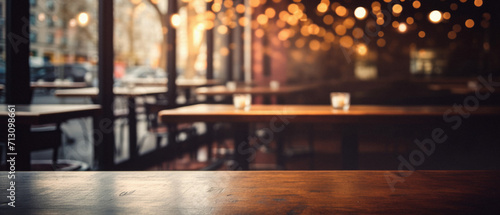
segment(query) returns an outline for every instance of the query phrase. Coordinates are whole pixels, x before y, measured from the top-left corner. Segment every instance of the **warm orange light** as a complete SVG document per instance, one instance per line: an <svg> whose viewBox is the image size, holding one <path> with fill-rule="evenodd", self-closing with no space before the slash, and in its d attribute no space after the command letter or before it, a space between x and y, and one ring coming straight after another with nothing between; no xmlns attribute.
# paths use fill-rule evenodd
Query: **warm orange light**
<svg viewBox="0 0 500 215"><path fill-rule="evenodd" d="M456 3L452 3L451 5L450 3L450 9L454 11L458 9L458 5Z"/></svg>
<svg viewBox="0 0 500 215"><path fill-rule="evenodd" d="M352 47L354 42L352 38L349 36L344 36L340 38L340 42L339 40L341 46L345 48L350 48Z"/></svg>
<svg viewBox="0 0 500 215"><path fill-rule="evenodd" d="M263 37L265 33L263 29L257 29L255 32L255 36L258 38L262 38Z"/></svg>
<svg viewBox="0 0 500 215"><path fill-rule="evenodd" d="M398 14L400 14L402 12L403 8L400 4L394 4L392 8L393 13Z"/></svg>
<svg viewBox="0 0 500 215"><path fill-rule="evenodd" d="M423 31L420 31L418 34L418 35L420 38L424 38L426 35L427 34Z"/></svg>
<svg viewBox="0 0 500 215"><path fill-rule="evenodd" d="M268 20L268 18L265 14L261 14L257 16L257 21L260 25L264 25L267 24Z"/></svg>
<svg viewBox="0 0 500 215"><path fill-rule="evenodd" d="M324 37L325 41L329 42L333 42L335 39L335 35L331 32L327 32Z"/></svg>
<svg viewBox="0 0 500 215"><path fill-rule="evenodd" d="M322 2L318 4L317 8L318 12L323 13L325 13L327 11L328 7L328 5L326 3Z"/></svg>
<svg viewBox="0 0 500 215"><path fill-rule="evenodd" d="M353 27L355 24L355 19L351 17L349 17L345 19L343 23L344 26L348 29L354 28Z"/></svg>
<svg viewBox="0 0 500 215"><path fill-rule="evenodd" d="M248 21L247 17L240 17L238 21L238 24L241 26L247 26L249 23L249 19Z"/></svg>
<svg viewBox="0 0 500 215"><path fill-rule="evenodd" d="M365 8L363 7L357 7L354 12L355 17L360 20L362 20L366 18L367 16L367 12Z"/></svg>
<svg viewBox="0 0 500 215"><path fill-rule="evenodd" d="M407 24L412 25L414 23L414 19L412 17L408 17L406 20Z"/></svg>
<svg viewBox="0 0 500 215"><path fill-rule="evenodd" d="M88 24L89 20L89 15L85 12L83 12L79 14L77 18L78 20L78 24L81 26L86 26Z"/></svg>
<svg viewBox="0 0 500 215"><path fill-rule="evenodd" d="M446 13L443 13L442 17L443 15L443 19L448 20L451 18L451 14L448 12L444 12Z"/></svg>
<svg viewBox="0 0 500 215"><path fill-rule="evenodd" d="M220 11L222 6L221 5L221 4L214 3L212 6L212 11L216 13Z"/></svg>
<svg viewBox="0 0 500 215"><path fill-rule="evenodd" d="M180 26L181 22L181 18L179 14L173 14L171 18L171 23L174 28L176 28Z"/></svg>
<svg viewBox="0 0 500 215"><path fill-rule="evenodd" d="M384 47L386 45L386 41L382 38L381 38L377 40L377 46L382 47Z"/></svg>
<svg viewBox="0 0 500 215"><path fill-rule="evenodd" d="M383 18L377 18L376 23L379 25L383 25L385 21L384 20Z"/></svg>
<svg viewBox="0 0 500 215"><path fill-rule="evenodd" d="M344 35L345 35L346 31L346 27L342 25L337 25L335 28L335 30L336 34L341 36Z"/></svg>
<svg viewBox="0 0 500 215"><path fill-rule="evenodd" d="M465 23L465 25L467 28L471 28L474 27L474 23L475 24L473 20L471 19L467 19Z"/></svg>
<svg viewBox="0 0 500 215"><path fill-rule="evenodd" d="M348 13L347 10L344 6L339 6L337 7L336 7L335 11L338 16L343 17L347 16Z"/></svg>
<svg viewBox="0 0 500 215"><path fill-rule="evenodd" d="M334 20L333 16L332 16L328 14L329 15L325 15L323 18L323 22L328 25L329 25L333 24Z"/></svg>
<svg viewBox="0 0 500 215"><path fill-rule="evenodd" d="M361 44L357 45L356 49L357 53L361 56L365 56L368 52L368 49L366 45L364 44Z"/></svg>
<svg viewBox="0 0 500 215"><path fill-rule="evenodd" d="M398 21L394 21L393 20L392 25L394 28L398 28L400 24Z"/></svg>
<svg viewBox="0 0 500 215"><path fill-rule="evenodd" d="M407 25L405 23L401 23L398 28L398 31L402 33L405 33L407 30Z"/></svg>
<svg viewBox="0 0 500 215"><path fill-rule="evenodd" d="M448 38L452 40L456 38L457 36L456 32L455 31L452 31L448 32Z"/></svg>
<svg viewBox="0 0 500 215"><path fill-rule="evenodd" d="M413 2L412 6L416 9L420 8L421 6L421 5L420 1L417 0Z"/></svg>
<svg viewBox="0 0 500 215"><path fill-rule="evenodd" d="M278 35L278 39L282 41L286 41L289 38L290 34L290 33L288 29L284 29L280 31Z"/></svg>
<svg viewBox="0 0 500 215"><path fill-rule="evenodd" d="M354 28L352 32L353 37L357 39L359 39L363 37L364 35L364 31L360 28Z"/></svg>
<svg viewBox="0 0 500 215"><path fill-rule="evenodd" d="M266 9L265 12L266 16L268 16L268 18L272 18L276 15L276 11L272 8L270 7Z"/></svg>
<svg viewBox="0 0 500 215"><path fill-rule="evenodd" d="M288 7L288 11L293 14L294 13L298 10L299 10L299 8L297 4L290 4Z"/></svg>
<svg viewBox="0 0 500 215"><path fill-rule="evenodd" d="M229 53L229 49L226 47L222 47L220 50L220 54L223 56L227 56Z"/></svg>
<svg viewBox="0 0 500 215"><path fill-rule="evenodd" d="M474 3L475 6L477 7L481 7L483 5L483 1L481 0L475 0Z"/></svg>
<svg viewBox="0 0 500 215"><path fill-rule="evenodd" d="M217 32L220 34L226 34L228 31L228 27L225 25L221 25L217 27Z"/></svg>
<svg viewBox="0 0 500 215"><path fill-rule="evenodd" d="M442 13L440 11L436 10L435 10L430 13L429 14L429 19L431 22L436 24L437 23L441 22L442 18Z"/></svg>
<svg viewBox="0 0 500 215"><path fill-rule="evenodd" d="M238 4L235 8L236 12L242 14L245 12L245 6L242 4Z"/></svg>
<svg viewBox="0 0 500 215"><path fill-rule="evenodd" d="M303 48L305 45L305 40L301 38L295 41L295 46L298 48Z"/></svg>
<svg viewBox="0 0 500 215"><path fill-rule="evenodd" d="M310 49L314 51L318 51L321 47L321 43L317 40L312 40L309 44Z"/></svg>

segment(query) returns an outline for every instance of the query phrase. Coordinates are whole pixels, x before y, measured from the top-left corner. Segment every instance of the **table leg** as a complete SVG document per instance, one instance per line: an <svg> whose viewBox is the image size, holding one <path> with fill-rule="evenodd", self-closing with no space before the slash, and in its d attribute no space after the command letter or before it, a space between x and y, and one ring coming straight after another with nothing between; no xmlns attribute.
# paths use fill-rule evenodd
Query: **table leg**
<svg viewBox="0 0 500 215"><path fill-rule="evenodd" d="M31 153L29 149L29 144L36 144L36 143L31 142L29 137L30 133L30 125L22 124L16 124L15 131L15 141L12 141L16 144L15 146L15 150L11 151L7 144L7 159L10 160L13 156L15 159L15 170L24 171L31 171ZM10 152L18 153L11 156ZM11 167L8 161L7 163L7 167Z"/></svg>
<svg viewBox="0 0 500 215"><path fill-rule="evenodd" d="M191 88L186 88L185 91L186 104L189 105L187 104L191 104Z"/></svg>
<svg viewBox="0 0 500 215"><path fill-rule="evenodd" d="M212 148L213 150L214 134L214 123L206 123L206 138L208 151L207 152L208 161L211 161L213 157L213 153Z"/></svg>
<svg viewBox="0 0 500 215"><path fill-rule="evenodd" d="M284 136L286 136L282 134L283 132L279 133L276 133L276 143L277 147L276 152L276 157L277 169L285 169L285 159L283 154L284 150L284 143L285 141ZM285 130L284 132L286 132Z"/></svg>
<svg viewBox="0 0 500 215"><path fill-rule="evenodd" d="M342 137L341 150L342 156L342 168L345 170L355 170L359 169L358 164L358 144L357 129L355 126L351 125L347 125L343 127L342 132Z"/></svg>
<svg viewBox="0 0 500 215"><path fill-rule="evenodd" d="M129 155L130 159L135 159L138 157L137 140L137 123L136 108L136 104L135 97L128 97L128 112L129 110L128 116L129 136Z"/></svg>
<svg viewBox="0 0 500 215"><path fill-rule="evenodd" d="M249 137L249 125L246 123L236 123L233 125L234 131L234 158L235 164L229 168L233 170L249 170L249 160L251 153L250 149L249 151L250 146Z"/></svg>

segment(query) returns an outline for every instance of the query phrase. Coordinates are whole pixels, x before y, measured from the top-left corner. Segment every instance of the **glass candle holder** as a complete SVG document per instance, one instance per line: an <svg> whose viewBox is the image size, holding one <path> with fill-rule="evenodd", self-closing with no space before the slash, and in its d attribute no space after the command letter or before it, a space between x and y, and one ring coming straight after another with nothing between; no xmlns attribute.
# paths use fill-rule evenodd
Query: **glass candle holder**
<svg viewBox="0 0 500 215"><path fill-rule="evenodd" d="M236 82L232 81L228 81L226 84L226 88L230 91L235 91L237 87L237 86Z"/></svg>
<svg viewBox="0 0 500 215"><path fill-rule="evenodd" d="M279 89L280 85L281 84L277 81L273 80L274 81L270 81L269 86L270 84L270 88L273 90L275 90Z"/></svg>
<svg viewBox="0 0 500 215"><path fill-rule="evenodd" d="M348 110L350 106L350 94L345 92L332 92L330 95L331 103L333 108L336 109Z"/></svg>
<svg viewBox="0 0 500 215"><path fill-rule="evenodd" d="M234 94L233 97L233 102L234 106L236 109L245 110L249 110L251 106L252 99L250 94Z"/></svg>

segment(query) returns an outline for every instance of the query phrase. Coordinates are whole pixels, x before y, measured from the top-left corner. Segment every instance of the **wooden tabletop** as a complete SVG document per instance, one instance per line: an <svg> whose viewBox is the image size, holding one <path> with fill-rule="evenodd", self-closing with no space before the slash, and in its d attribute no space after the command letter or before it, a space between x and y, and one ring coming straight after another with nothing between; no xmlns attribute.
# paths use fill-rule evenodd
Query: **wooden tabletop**
<svg viewBox="0 0 500 215"><path fill-rule="evenodd" d="M35 104L30 105L15 105L15 117L16 123L30 124L44 124L61 122L70 119L90 116L94 116L100 113L101 109L100 105L69 105L61 104L53 105ZM0 120L7 122L8 116L8 105L2 104L0 107Z"/></svg>
<svg viewBox="0 0 500 215"><path fill-rule="evenodd" d="M196 89L195 93L201 95L207 95L211 96L220 95L246 94L259 95L272 95L289 94L301 92L309 90L317 85L311 85L289 86L281 86L276 89L274 89L268 86L254 86L238 87L232 91L225 86L220 85L220 86L207 87L203 87Z"/></svg>
<svg viewBox="0 0 500 215"><path fill-rule="evenodd" d="M449 106L398 106L352 105L348 111L334 109L329 105L252 105L250 110L236 110L233 105L211 104L198 104L159 112L160 120L166 123L191 122L199 121L208 122L268 122L279 115L292 122L358 123L395 123L409 120L416 122L428 120L428 117L443 121L443 115L448 111L452 111L448 114L453 115L459 114ZM500 107L488 107L484 106L471 113L472 115L495 116L500 116Z"/></svg>
<svg viewBox="0 0 500 215"><path fill-rule="evenodd" d="M171 214L365 214L497 214L500 203L500 171L416 171L406 178L393 176L398 172L380 171L291 171L229 172L225 171L173 172L168 171L158 172L146 171L144 172L16 172L15 189L15 208L8 206L9 199L5 198L9 180L6 172L0 172L0 182L3 186L1 193L4 198L0 207L2 212L9 214ZM386 176L401 180L390 189Z"/></svg>
<svg viewBox="0 0 500 215"><path fill-rule="evenodd" d="M31 87L34 88L82 88L87 87L87 84L84 82L31 82Z"/></svg>
<svg viewBox="0 0 500 215"><path fill-rule="evenodd" d="M132 97L136 96L153 95L165 93L167 92L167 87L136 87L132 88L120 87L114 87L114 94L118 96L128 96ZM94 87L89 88L67 89L56 90L54 94L59 97L97 97L98 93L99 93L99 89Z"/></svg>
<svg viewBox="0 0 500 215"><path fill-rule="evenodd" d="M199 87L215 85L220 84L220 81L212 79L177 79L176 82L177 87L184 88ZM167 86L167 84L168 80L163 78L164 79L154 79L143 78L139 79L128 80L125 82L136 84L134 85L141 86Z"/></svg>

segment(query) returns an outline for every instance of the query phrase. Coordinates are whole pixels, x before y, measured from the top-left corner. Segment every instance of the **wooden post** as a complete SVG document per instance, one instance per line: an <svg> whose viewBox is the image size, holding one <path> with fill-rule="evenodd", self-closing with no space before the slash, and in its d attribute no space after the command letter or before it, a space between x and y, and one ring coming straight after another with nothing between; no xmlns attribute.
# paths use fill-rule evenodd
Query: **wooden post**
<svg viewBox="0 0 500 215"><path fill-rule="evenodd" d="M168 0L168 9L167 13L170 20L166 20L166 23L168 31L166 41L167 47L167 61L166 70L168 74L168 78L167 89L168 87L167 96L167 100L169 108L174 108L177 106L176 101L177 96L176 87L177 70L176 63L176 31L175 27L172 22L172 16L178 13L177 0Z"/></svg>
<svg viewBox="0 0 500 215"><path fill-rule="evenodd" d="M28 0L7 0L6 9L6 73L6 87L5 91L7 104L29 104L31 101L30 76L29 60L30 44L29 38L30 32L29 20L30 14L30 5Z"/></svg>
<svg viewBox="0 0 500 215"><path fill-rule="evenodd" d="M6 95L6 104L29 104L31 101L30 76L29 59L29 10L30 8L28 0L7 0L6 9L6 81L5 79L6 87L5 91ZM26 125L16 124L16 146L15 150L17 154L16 161L17 170L25 171L30 170L30 152L27 146L29 140L30 126ZM7 125L2 127L6 131ZM8 122L1 122L6 125Z"/></svg>
<svg viewBox="0 0 500 215"><path fill-rule="evenodd" d="M113 89L114 79L113 75L114 69L113 28L114 19L113 14L113 1L107 0L99 0L99 33L98 31L99 38L98 49L99 53L98 74L99 80L98 84L99 90L97 101L101 105L103 112L102 116L94 118L94 128L99 129L100 124L105 120L109 123L107 127L114 128L114 115L113 106L114 96ZM115 142L113 129L110 130L106 129L106 131L102 131L102 138L97 138L95 134L94 135L95 153L98 164L97 168L101 170L110 170L114 165L114 160Z"/></svg>

